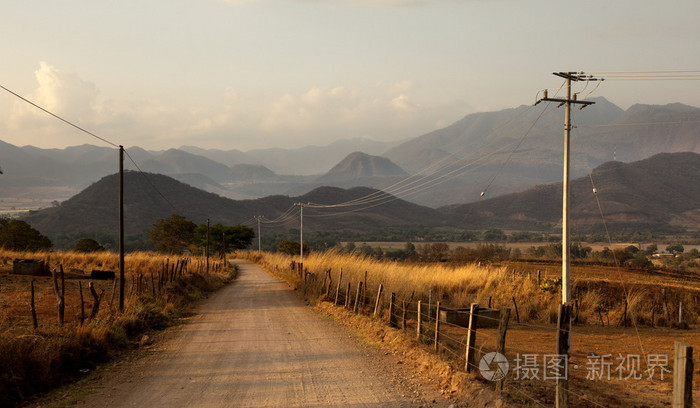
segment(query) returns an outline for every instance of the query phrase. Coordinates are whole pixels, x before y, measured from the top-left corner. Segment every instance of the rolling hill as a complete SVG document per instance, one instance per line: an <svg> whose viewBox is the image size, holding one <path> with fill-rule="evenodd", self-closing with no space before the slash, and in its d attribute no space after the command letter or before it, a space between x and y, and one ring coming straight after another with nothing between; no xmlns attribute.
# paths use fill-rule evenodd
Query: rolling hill
<svg viewBox="0 0 700 408"><path fill-rule="evenodd" d="M282 216L297 202L335 204L360 198L377 192L377 190L361 187L346 190L332 187L322 187L297 197L276 195L254 200L233 200L200 190L164 175L125 171L124 194L125 234L130 235L144 235L157 220L175 213L182 215L198 224L205 222L207 218L213 222L228 225L251 223L254 216L263 214L269 221ZM78 194L58 206L28 213L23 219L49 237L67 233L89 236L97 234L116 236L118 231L118 175L110 175L93 184ZM367 205L359 212L357 207L331 212L321 209L308 208L305 212L304 227L312 230L321 231L335 230L366 231L389 226L397 227L417 225L444 225L447 221L438 211L402 200L388 198L386 204L378 206ZM299 227L299 216L291 217L287 223L266 225L266 228L285 230ZM291 211L298 213L298 207Z"/></svg>

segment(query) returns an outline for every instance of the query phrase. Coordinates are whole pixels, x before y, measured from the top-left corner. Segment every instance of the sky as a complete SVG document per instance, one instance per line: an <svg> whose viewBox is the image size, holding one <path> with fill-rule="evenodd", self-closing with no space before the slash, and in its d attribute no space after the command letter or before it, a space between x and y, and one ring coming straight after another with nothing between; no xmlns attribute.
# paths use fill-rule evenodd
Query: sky
<svg viewBox="0 0 700 408"><path fill-rule="evenodd" d="M546 0L205 0L76 1L2 0L0 85L114 143L159 150L188 145L226 150L325 145L340 139L355 138L390 141L412 138L448 125L470 113L503 109L533 103L539 89L560 87L561 79L551 74L556 71L610 72L625 71L700 70L700 3L696 0L592 0L581 2ZM13 144L50 148L103 143L62 123L0 89L0 140ZM625 109L634 103L659 104L678 102L700 107L700 81L604 81L591 96L602 96Z"/></svg>

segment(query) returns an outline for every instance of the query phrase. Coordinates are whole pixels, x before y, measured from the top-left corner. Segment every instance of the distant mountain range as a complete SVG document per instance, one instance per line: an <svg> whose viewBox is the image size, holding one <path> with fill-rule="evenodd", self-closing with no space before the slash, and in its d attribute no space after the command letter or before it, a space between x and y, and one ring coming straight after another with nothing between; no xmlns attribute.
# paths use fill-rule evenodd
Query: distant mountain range
<svg viewBox="0 0 700 408"><path fill-rule="evenodd" d="M558 234L561 222L561 183L541 185L522 191L468 204L444 206L438 209L417 205L374 189L363 187L350 188L322 187L296 197L278 195L252 200L233 200L200 190L163 175L130 171L125 173L125 214L127 234L145 236L155 222L175 212L197 223L204 223L208 217L212 223L253 225L253 216L264 215L267 221L280 220L285 222L266 224L265 229L284 230L299 227L299 211L294 203L312 203L326 208L304 207L304 226L312 231L341 231L368 232L385 227L412 227L419 226L479 230L495 228L521 230L537 230ZM590 175L571 181L571 205L572 233L603 232L603 220L611 231L654 231L659 232L700 231L700 154L692 153L657 154L651 158L627 164L620 162L608 162L594 169ZM117 236L117 175L110 175L93 184L77 195L57 206L33 212L23 217L31 225L51 237L68 234L90 236L103 235Z"/></svg>
<svg viewBox="0 0 700 408"><path fill-rule="evenodd" d="M334 142L326 146L309 146L296 149L263 149L250 151L205 149L189 146L161 151L147 151L138 147L129 148L125 168L135 170L132 158L143 171L164 174L201 189L232 199L252 199L273 195L302 195L320 186L392 188L390 192L401 198L423 205L434 207L478 201L483 191L487 198L561 180L563 155L563 113L553 105L542 105L471 114L445 128L399 143L385 143L362 139L351 139ZM572 173L574 177L585 175L604 162L615 159L622 162L641 160L658 153L687 152L700 153L700 109L680 104L657 105L634 105L625 111L601 97L584 110L574 110L573 121L576 127L572 134ZM0 177L0 210L46 207L69 198L100 178L115 172L117 167L116 149L87 145L58 149L41 149L29 146L19 147L0 142L0 165L4 173Z"/></svg>

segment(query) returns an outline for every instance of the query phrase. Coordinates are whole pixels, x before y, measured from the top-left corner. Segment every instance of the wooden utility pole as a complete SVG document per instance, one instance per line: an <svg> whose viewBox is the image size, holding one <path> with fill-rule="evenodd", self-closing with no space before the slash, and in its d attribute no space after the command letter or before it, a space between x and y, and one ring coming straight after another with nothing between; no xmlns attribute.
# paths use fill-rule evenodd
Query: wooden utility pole
<svg viewBox="0 0 700 408"><path fill-rule="evenodd" d="M119 309L122 313L124 309L125 272L124 263L124 222L123 199L123 172L124 148L120 144L119 149L119 211L118 209L119 215Z"/></svg>
<svg viewBox="0 0 700 408"><path fill-rule="evenodd" d="M583 73L571 72L555 72L553 74L566 80L566 98L549 98L547 94L547 90L544 91L544 97L536 102L536 104L543 101L554 102L559 102L560 106L565 104L564 151L563 188L562 240L562 299L561 303L565 304L571 301L570 272L570 239L569 216L569 190L570 168L570 130L572 129L571 122L571 105L574 104L582 105L582 108L595 103L591 101L576 101L576 95L571 95L571 82L586 81L595 81L602 80Z"/></svg>
<svg viewBox="0 0 700 408"><path fill-rule="evenodd" d="M206 242L205 252L206 260L206 269L207 275L209 272L209 258L210 238L210 221L211 220L207 219L207 223Z"/></svg>
<svg viewBox="0 0 700 408"><path fill-rule="evenodd" d="M260 216L256 216L254 217L257 221L258 229L258 255L262 254L261 253L261 219L264 217Z"/></svg>
<svg viewBox="0 0 700 408"><path fill-rule="evenodd" d="M305 204L304 204L300 202L293 205L301 207L300 208L300 264L303 271L303 209Z"/></svg>

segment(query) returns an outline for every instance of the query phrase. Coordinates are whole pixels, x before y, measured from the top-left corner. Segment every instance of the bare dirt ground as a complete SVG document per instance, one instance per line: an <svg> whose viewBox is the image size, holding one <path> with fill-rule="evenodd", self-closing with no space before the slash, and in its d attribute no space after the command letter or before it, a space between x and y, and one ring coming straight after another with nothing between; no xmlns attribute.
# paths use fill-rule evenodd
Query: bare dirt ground
<svg viewBox="0 0 700 408"><path fill-rule="evenodd" d="M46 398L32 406L64 406L77 401L77 407L297 407L447 407L456 402L443 397L437 388L416 378L390 355L362 341L347 328L333 322L304 304L287 285L273 278L257 266L247 262L239 262L240 274L237 281L218 292L204 304L197 315L171 335L149 347L145 352L102 370L85 384L62 389L59 396Z"/></svg>

